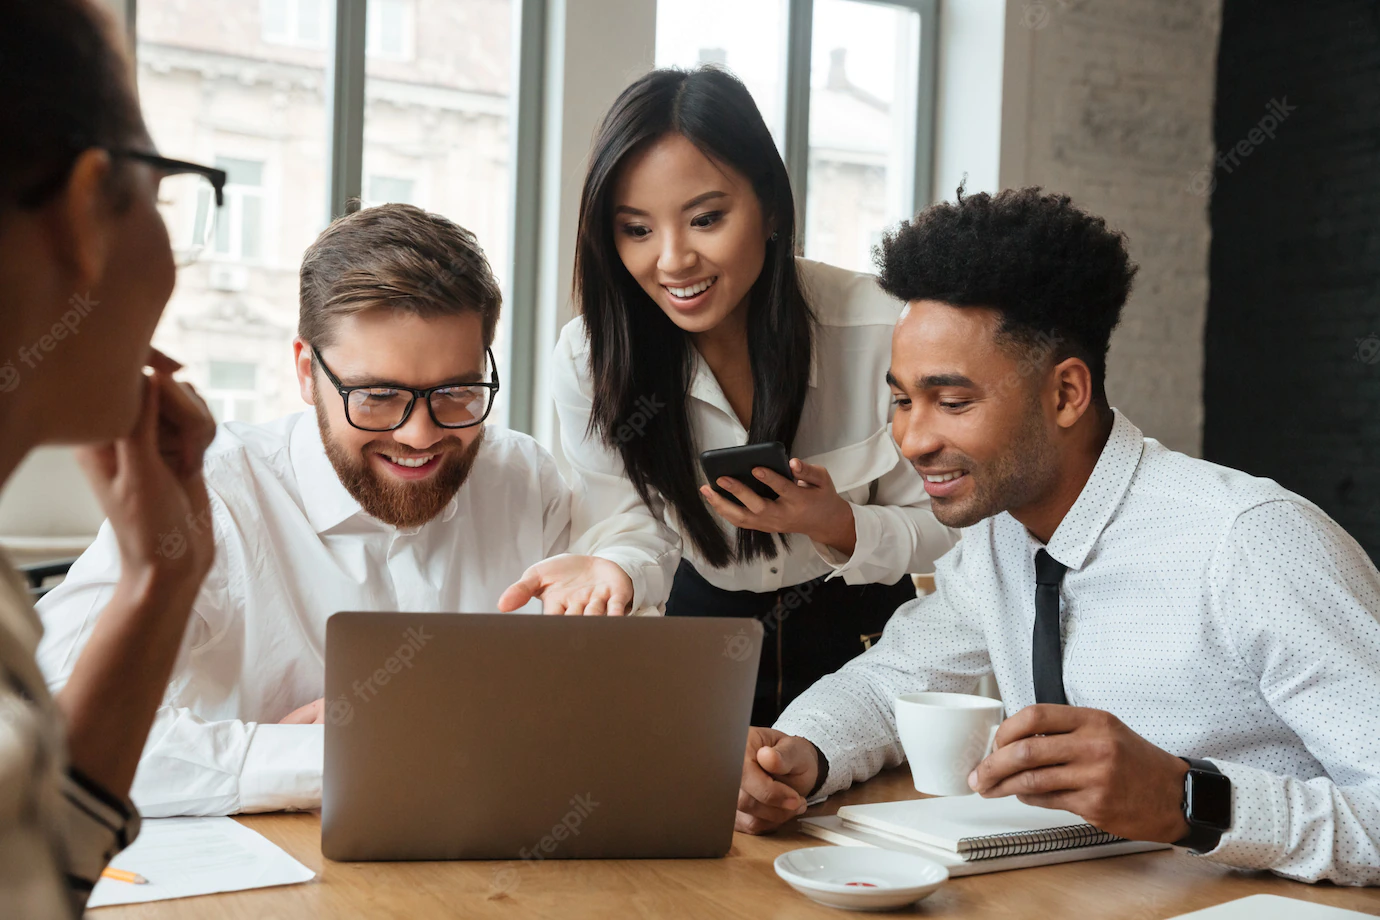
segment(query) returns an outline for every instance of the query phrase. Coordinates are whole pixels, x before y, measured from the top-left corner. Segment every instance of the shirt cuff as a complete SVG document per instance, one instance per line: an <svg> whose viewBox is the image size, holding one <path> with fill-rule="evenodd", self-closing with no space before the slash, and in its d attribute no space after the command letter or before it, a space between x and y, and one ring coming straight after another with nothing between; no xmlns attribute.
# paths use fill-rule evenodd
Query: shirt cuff
<svg viewBox="0 0 1380 920"><path fill-rule="evenodd" d="M784 718L779 720L772 726L774 730L804 738L812 743L828 762L828 773L824 782L806 802L812 805L824 801L830 795L849 787L852 781L852 766L846 762L846 753L844 749L827 741L822 732L812 731L814 726L807 722Z"/></svg>
<svg viewBox="0 0 1380 920"><path fill-rule="evenodd" d="M127 798L114 795L72 768L63 778L61 788L66 804L64 819L64 839L66 844L68 882L75 905L82 907L103 870L113 856L133 842L139 833L140 819L137 810Z"/></svg>
<svg viewBox="0 0 1380 920"><path fill-rule="evenodd" d="M1239 868L1252 869L1268 869L1280 862L1285 856L1284 842L1288 820L1286 803L1275 776L1264 770L1212 759L1219 771L1230 779L1232 788L1232 827L1222 835L1214 850L1193 855Z"/></svg>
<svg viewBox="0 0 1380 920"><path fill-rule="evenodd" d="M847 556L830 546L812 540L811 544L819 557L833 569L828 578L842 576L847 584L860 584L867 583L866 575L858 570L867 562L874 561L882 538L882 527L874 509L849 502L855 522L855 546L852 554Z"/></svg>
<svg viewBox="0 0 1380 920"><path fill-rule="evenodd" d="M315 809L321 806L323 760L324 756L324 725L317 724L307 725L258 724L254 729L240 775L238 813L286 810L290 811Z"/></svg>

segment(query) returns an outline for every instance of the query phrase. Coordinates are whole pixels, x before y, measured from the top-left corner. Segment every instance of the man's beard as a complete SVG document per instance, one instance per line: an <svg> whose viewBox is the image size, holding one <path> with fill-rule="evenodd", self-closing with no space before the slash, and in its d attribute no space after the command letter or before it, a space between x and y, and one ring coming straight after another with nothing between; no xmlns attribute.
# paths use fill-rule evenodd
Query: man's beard
<svg viewBox="0 0 1380 920"><path fill-rule="evenodd" d="M393 445L393 441L370 441L357 454L343 448L333 440L328 419L318 401L316 412L322 440L328 457L342 485L370 516L397 528L420 527L441 513L467 479L484 438L483 429L466 450L457 438L451 435L428 450L437 454L441 467L427 479L411 483L388 480L371 466L368 455L387 451Z"/></svg>
<svg viewBox="0 0 1380 920"><path fill-rule="evenodd" d="M932 468L957 468L967 471L973 482L972 494L963 500L931 498L931 511L943 525L955 528L965 528L1004 511L1017 510L1047 494L1059 476L1058 454L1045 426L1039 405L1036 401L1030 408L1020 431L1012 437L1007 451L984 464L977 464L964 454L944 455L920 464Z"/></svg>

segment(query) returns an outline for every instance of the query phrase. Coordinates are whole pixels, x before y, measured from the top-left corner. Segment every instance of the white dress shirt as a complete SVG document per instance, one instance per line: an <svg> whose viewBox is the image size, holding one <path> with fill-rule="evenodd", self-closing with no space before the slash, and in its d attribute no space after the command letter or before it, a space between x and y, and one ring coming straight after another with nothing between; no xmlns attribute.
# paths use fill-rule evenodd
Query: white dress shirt
<svg viewBox="0 0 1380 920"><path fill-rule="evenodd" d="M42 630L21 577L0 557L0 908L5 918L79 918L95 882L112 856L131 842L139 831L139 820L133 806L68 770L59 709L47 690L34 656Z"/></svg>
<svg viewBox="0 0 1380 920"><path fill-rule="evenodd" d="M680 541L678 521L655 492L652 510L639 498L619 455L596 436L587 436L593 389L589 366L589 344L582 316L565 326L556 347L553 385L563 453L572 468L574 552L598 554L618 561L633 577L638 602L656 606L667 599L681 551L703 577L721 589L771 592L825 575L842 577L847 584L894 583L910 573L931 571L935 560L950 548L958 535L935 520L921 479L899 453L890 432L891 395L884 378L889 367L892 330L903 305L878 288L874 277L798 258L797 263L803 288L817 318L807 396L791 455L827 468L840 495L850 503L855 518L856 546L850 557L796 534L776 558L715 569L702 559L689 541ZM745 445L749 437L703 357L697 354L686 400L696 451ZM733 546L737 530L716 516ZM870 486L877 482L876 498L869 503ZM627 436L644 436L630 425Z"/></svg>
<svg viewBox="0 0 1380 920"><path fill-rule="evenodd" d="M1272 870L1288 877L1359 885L1380 883L1380 576L1357 543L1314 505L1276 484L1166 449L1117 413L1111 435L1086 486L1047 544L1050 555L1069 567L1061 586L1064 684L1070 704L1109 711L1150 742L1175 755L1210 759L1233 783L1233 826L1207 858L1240 867ZM897 695L924 690L973 692L981 675L993 671L1010 715L1035 702L1032 669L1036 538L1004 512L965 530L960 544L938 563L935 594L900 607L876 647L810 688L785 711L775 728L811 739L829 759L826 795L903 761L892 708Z"/></svg>
<svg viewBox="0 0 1380 920"><path fill-rule="evenodd" d="M534 562L565 551L569 533L569 493L550 455L527 435L489 426L468 480L438 517L418 528L397 529L367 515L341 484L324 451L316 418L307 411L260 426L224 423L204 460L217 558L195 602L183 648L139 766L131 797L146 816L221 814L319 806L324 726L275 724L289 713L323 695L326 620L338 610L493 612L500 596ZM39 651L40 664L54 692L64 684L119 576L118 548L108 522L65 580L37 604L47 631ZM182 535L169 534L163 541L174 552ZM535 600L523 612L541 612Z"/></svg>

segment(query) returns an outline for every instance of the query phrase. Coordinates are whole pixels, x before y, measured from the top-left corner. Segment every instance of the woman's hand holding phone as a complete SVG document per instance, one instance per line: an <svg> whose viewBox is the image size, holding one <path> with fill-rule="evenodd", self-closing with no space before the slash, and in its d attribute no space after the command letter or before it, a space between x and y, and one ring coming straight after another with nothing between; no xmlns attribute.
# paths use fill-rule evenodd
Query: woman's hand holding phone
<svg viewBox="0 0 1380 920"><path fill-rule="evenodd" d="M795 479L788 479L765 467L755 467L752 474L778 494L776 501L763 498L746 485L731 477L718 477L717 484L738 499L740 506L722 497L709 485L702 486L700 492L716 513L735 527L770 533L800 533L845 555L852 555L856 542L856 531L852 507L836 491L830 475L824 467L808 464L798 458L790 460L790 467Z"/></svg>

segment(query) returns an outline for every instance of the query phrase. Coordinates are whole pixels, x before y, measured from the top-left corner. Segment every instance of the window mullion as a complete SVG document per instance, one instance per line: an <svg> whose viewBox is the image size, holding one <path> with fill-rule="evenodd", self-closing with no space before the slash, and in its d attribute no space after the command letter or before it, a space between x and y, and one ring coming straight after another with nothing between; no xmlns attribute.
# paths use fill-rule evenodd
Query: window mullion
<svg viewBox="0 0 1380 920"><path fill-rule="evenodd" d="M927 207L933 199L933 172L935 140L939 42L939 17L938 0L918 0L917 10L920 15L920 72L917 76L916 99L917 105L914 138L914 161L915 167L913 212L917 213Z"/></svg>
<svg viewBox="0 0 1380 920"><path fill-rule="evenodd" d="M813 0L790 0L788 13L785 94L784 158L791 179L796 209L797 245L803 250L805 238L809 150L810 84L813 35Z"/></svg>
<svg viewBox="0 0 1380 920"><path fill-rule="evenodd" d="M544 61L548 15L547 0L514 0L514 72L517 78L511 91L510 192L511 235L508 302L509 318L509 353L506 357L510 370L507 375L508 427L528 433L534 433L536 405L535 393L538 303L541 254L541 166L543 112Z"/></svg>
<svg viewBox="0 0 1380 920"><path fill-rule="evenodd" d="M362 198L365 62L367 14L367 0L335 0L332 27L334 41L327 79L329 126L327 188L328 221L345 213L346 202L352 198Z"/></svg>

